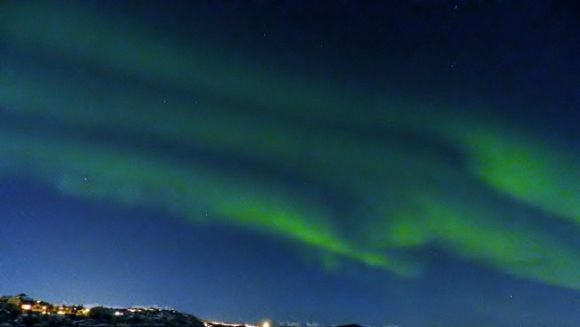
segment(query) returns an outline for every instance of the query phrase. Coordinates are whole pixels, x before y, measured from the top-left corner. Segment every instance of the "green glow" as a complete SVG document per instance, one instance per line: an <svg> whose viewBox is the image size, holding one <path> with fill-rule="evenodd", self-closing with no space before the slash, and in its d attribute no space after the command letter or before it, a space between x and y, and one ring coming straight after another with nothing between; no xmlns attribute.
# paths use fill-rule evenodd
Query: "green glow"
<svg viewBox="0 0 580 327"><path fill-rule="evenodd" d="M319 209L304 202L289 207L286 203L291 201L281 189L276 190L274 185L261 185L258 179L245 180L190 163L185 167L151 158L101 148L62 140L38 139L17 133L2 132L0 156L12 158L14 166L26 167L38 177L54 183L61 191L75 195L97 198L108 198L128 204L149 204L160 205L195 221L203 222L204 216L199 207L209 207L216 216L225 219L233 219L232 223L239 224L287 237L301 243L375 267L405 274L414 273L412 266L392 262L383 254L360 250L334 233L332 224ZM85 176L90 176L90 183L85 182Z"/></svg>
<svg viewBox="0 0 580 327"><path fill-rule="evenodd" d="M469 156L472 171L483 181L501 192L549 212L561 218L570 220L580 224L580 157L571 151L564 148L560 144L548 139L541 139L532 133L522 129L518 130L513 126L503 126L497 123L487 126L481 123L492 119L468 117L458 121L450 119L441 123L441 134L447 134L464 149Z"/></svg>
<svg viewBox="0 0 580 327"><path fill-rule="evenodd" d="M342 90L338 99L335 87L314 82L310 79L284 71L273 71L257 65L232 64L239 60L247 62L246 58L240 58L204 47L192 40L184 47L180 41L158 36L156 32L117 17L103 17L96 12L79 4L56 6L49 3L39 2L23 5L14 2L4 4L0 17L0 34L4 39L26 48L54 52L69 57L79 57L91 64L96 64L108 69L123 71L126 76L134 76L203 91L214 92L241 100L251 105L269 110L284 111L291 114L311 117L322 114L325 118L330 116L320 111L314 113L310 108L327 106L330 102L334 108L332 116L339 120L348 116L352 109L341 103L350 103L350 90ZM54 16L40 14L55 10L59 14Z"/></svg>
<svg viewBox="0 0 580 327"><path fill-rule="evenodd" d="M460 208L453 210L439 202L426 203L432 216L428 221L428 227L439 240L467 258L477 258L486 264L503 270L511 274L522 276L555 285L566 286L580 289L580 255L575 251L564 246L556 239L551 239L549 235L545 235L538 229L523 225L516 229L510 228L508 224L494 223L485 217L494 213L482 211L487 207L481 206L477 212L470 208Z"/></svg>
<svg viewBox="0 0 580 327"><path fill-rule="evenodd" d="M418 106L368 93L327 84L313 78L295 76L283 70L270 70L228 59L227 55L201 47L181 47L134 24L100 16L81 8L64 6L56 9L41 1L24 6L13 2L0 9L0 36L20 51L40 51L108 70L109 76L99 78L79 71L36 64L7 55L1 59L0 102L11 117L24 121L46 121L63 128L62 135L42 134L36 137L13 129L0 130L0 174L23 171L52 184L64 193L91 198L103 198L135 206L158 206L196 223L224 223L254 230L258 233L281 236L305 247L319 250L326 266L338 266L336 258L347 259L409 277L419 272L422 263L405 257L406 251L434 245L461 257L512 275L580 290L580 258L571 244L560 241L539 226L521 223L521 217L551 214L550 218L580 222L580 156L519 126L506 126L492 118L469 115L455 117L451 111ZM74 141L69 132L89 129L116 131L138 138L150 135L182 145L207 148L231 158L249 157L269 166L286 168L312 179L312 183L325 183L351 196L353 211L335 214L328 206L256 173L211 167L196 158L180 161L102 141ZM335 123L363 131L378 120L386 122L382 136L365 137L345 129L327 127ZM123 75L187 89L188 96L125 81ZM466 166L450 160L447 150L458 150ZM523 201L527 206L513 209L513 200ZM410 141L400 139L399 132L412 136ZM206 219L203 210L210 210L212 222ZM442 148L432 146L431 141L445 144ZM492 190L502 195L502 199L491 196Z"/></svg>
<svg viewBox="0 0 580 327"><path fill-rule="evenodd" d="M266 118L258 113L248 112L210 101L193 104L191 99L150 94L150 90L128 86L118 89L105 82L94 82L88 87L81 86L86 78L62 78L45 69L6 59L12 72L0 78L0 82L7 86L0 102L20 115L40 117L77 126L112 127L126 131L151 133L180 142L187 141L211 145L215 149L240 155L251 153L260 158L281 165L290 164L308 173L324 177L330 181L341 181L351 188L364 189L381 182L376 179L392 179L391 171L406 168L423 175L427 165L432 169L445 167L444 158L433 158L440 155L431 151L417 151L409 148L395 139L384 139L379 142L353 139L350 135L314 128L306 128L284 120L274 121ZM372 179L367 178L366 174L372 174ZM169 104L165 103L169 97Z"/></svg>

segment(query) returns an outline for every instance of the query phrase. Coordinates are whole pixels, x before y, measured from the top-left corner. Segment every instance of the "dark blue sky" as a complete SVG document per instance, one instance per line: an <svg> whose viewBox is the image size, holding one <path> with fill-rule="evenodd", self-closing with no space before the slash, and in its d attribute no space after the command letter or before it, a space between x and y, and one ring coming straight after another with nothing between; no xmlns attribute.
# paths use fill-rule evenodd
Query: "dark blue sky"
<svg viewBox="0 0 580 327"><path fill-rule="evenodd" d="M580 174L580 61L580 17L572 1L337 1L198 1L128 1L48 2L27 7L10 1L0 5L0 194L0 294L22 293L56 302L93 304L170 306L207 319L254 322L263 319L408 326L577 326L580 322L580 241Z"/></svg>
<svg viewBox="0 0 580 327"><path fill-rule="evenodd" d="M57 195L52 189L23 180L9 180L4 182L0 191L4 200L0 214L6 219L2 231L2 292L10 294L26 291L35 296L58 302L121 305L150 304L174 307L208 319L256 321L263 318L341 323L354 321L376 325L396 323L402 326L420 326L438 322L448 325L471 323L510 326L520 323L531 326L551 323L556 320L563 326L573 326L579 317L576 310L580 297L577 292L555 289L535 283L515 280L481 268L453 260L434 250L428 253L435 265L423 279L407 281L400 280L358 267L346 267L334 272L323 272L313 260L305 260L287 244L269 237L227 228L192 226L157 210L123 208L109 203L84 201Z"/></svg>

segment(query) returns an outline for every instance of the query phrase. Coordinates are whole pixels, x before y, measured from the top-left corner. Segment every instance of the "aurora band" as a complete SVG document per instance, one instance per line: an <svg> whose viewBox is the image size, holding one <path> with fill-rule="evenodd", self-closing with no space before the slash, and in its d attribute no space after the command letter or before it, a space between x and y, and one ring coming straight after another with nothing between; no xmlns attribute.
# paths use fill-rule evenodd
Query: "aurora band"
<svg viewBox="0 0 580 327"><path fill-rule="evenodd" d="M84 67L37 65L34 60L8 54L2 57L0 105L19 122L46 120L63 128L61 134L49 131L33 137L16 125L3 124L0 138L3 174L24 169L33 176L46 180L62 191L79 196L106 198L133 205L157 205L187 218L193 222L204 222L198 208L207 207L225 222L281 236L328 254L340 256L405 276L416 274L422 265L405 250L431 244L509 274L580 290L580 257L573 247L525 218L542 215L545 210L554 218L580 224L580 158L559 142L545 142L534 132L509 126L490 117L467 113L460 116L445 108L425 107L410 101L395 101L377 93L352 90L282 71L265 70L250 64L236 64L206 48L184 47L153 36L135 23L127 23L121 34L116 27L123 24L114 17L101 17L78 5L58 8L58 15L39 14L54 9L41 2L25 5L14 3L1 5L0 34L16 51L45 53L65 58ZM231 171L208 166L194 157L186 160L153 156L138 148L114 146L104 138L85 141L72 140L65 131L91 129L117 130L130 135L151 135L179 144L194 144L234 158L249 155L258 162L275 167L288 166L309 180L332 185L349 196L354 209L338 215L325 205L252 171ZM398 136L411 134L420 141L432 136L449 148L460 152L465 161L460 167L437 147L421 148L400 140ZM379 129L381 138L366 137L356 131L376 128L376 116L393 124ZM100 67L112 76L93 76L91 67ZM528 205L517 210L508 207L514 198ZM189 91L179 92L150 86L155 83ZM353 235L346 237L340 225L345 221ZM82 183L84 174L92 177L90 187ZM355 108L365 114L352 115ZM505 195L500 200L494 192Z"/></svg>

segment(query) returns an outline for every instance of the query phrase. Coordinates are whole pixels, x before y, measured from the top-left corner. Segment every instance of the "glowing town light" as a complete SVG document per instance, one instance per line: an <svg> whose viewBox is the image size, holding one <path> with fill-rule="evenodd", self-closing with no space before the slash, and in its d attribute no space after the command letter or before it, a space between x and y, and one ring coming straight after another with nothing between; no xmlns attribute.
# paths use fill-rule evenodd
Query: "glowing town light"
<svg viewBox="0 0 580 327"><path fill-rule="evenodd" d="M123 312L117 311L115 311L114 315L118 317L119 316L123 316Z"/></svg>
<svg viewBox="0 0 580 327"><path fill-rule="evenodd" d="M264 321L262 321L259 326L260 327L272 327L272 325L270 321L266 320Z"/></svg>
<svg viewBox="0 0 580 327"><path fill-rule="evenodd" d="M21 307L22 310L26 310L27 311L32 309L32 305L30 304L22 304Z"/></svg>

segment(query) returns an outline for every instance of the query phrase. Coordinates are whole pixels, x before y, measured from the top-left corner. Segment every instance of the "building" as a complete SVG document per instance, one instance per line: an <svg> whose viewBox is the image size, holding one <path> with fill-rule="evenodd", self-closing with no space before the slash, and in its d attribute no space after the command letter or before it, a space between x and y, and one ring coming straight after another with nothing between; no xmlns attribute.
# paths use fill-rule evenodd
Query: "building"
<svg viewBox="0 0 580 327"><path fill-rule="evenodd" d="M69 306L65 305L53 305L47 302L39 300L35 300L25 294L20 294L15 296L4 296L0 297L0 303L7 303L15 306L24 314L58 315L67 316L87 316L90 310L78 305Z"/></svg>
<svg viewBox="0 0 580 327"><path fill-rule="evenodd" d="M31 310L35 302L32 298L23 293L18 295L8 297L7 301L6 302L8 303L16 306L22 310Z"/></svg>

